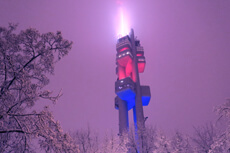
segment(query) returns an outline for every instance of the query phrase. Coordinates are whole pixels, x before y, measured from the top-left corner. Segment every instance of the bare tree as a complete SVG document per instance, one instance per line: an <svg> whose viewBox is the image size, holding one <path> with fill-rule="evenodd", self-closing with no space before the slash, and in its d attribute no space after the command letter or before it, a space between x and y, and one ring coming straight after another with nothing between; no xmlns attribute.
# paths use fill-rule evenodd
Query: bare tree
<svg viewBox="0 0 230 153"><path fill-rule="evenodd" d="M102 143L102 146L100 146L100 151L98 152L103 153L127 153L129 149L127 146L128 146L128 141L129 143L128 136L125 134L121 136L117 135L114 135L112 132L110 136L110 137L106 134L105 138Z"/></svg>
<svg viewBox="0 0 230 153"><path fill-rule="evenodd" d="M84 153L97 153L99 150L99 141L98 134L95 133L91 131L91 130L88 126L88 129L84 130L85 129L77 130L77 131L72 133L71 135L74 140L74 141L77 146L79 150L79 152Z"/></svg>
<svg viewBox="0 0 230 153"><path fill-rule="evenodd" d="M208 153L211 148L211 146L214 142L214 140L216 136L216 130L213 124L214 123L209 123L199 127L194 127L195 132L192 138L191 138L194 143L196 151L196 152L203 153Z"/></svg>
<svg viewBox="0 0 230 153"><path fill-rule="evenodd" d="M224 119L225 123L226 121L227 123L226 129L223 132L219 133L214 141L214 142L211 146L209 153L217 153L221 152L225 153L230 152L230 99L227 99L227 102L219 106L215 107L215 110L213 110L217 113L218 117L218 122L222 119Z"/></svg>
<svg viewBox="0 0 230 153"><path fill-rule="evenodd" d="M157 149L156 142L157 144L157 132L156 128L154 128L151 126L147 126L145 129L144 134L142 136L146 138L144 138L145 142L143 144L142 148L142 152L147 153L151 153L155 150ZM138 151L137 144L135 143L137 143L135 139L136 139L135 133L134 129L131 128L128 135L128 143L127 147L129 148L130 152L135 152L137 153Z"/></svg>
<svg viewBox="0 0 230 153"><path fill-rule="evenodd" d="M171 140L171 144L172 152L177 153L192 153L194 152L189 140L189 137L183 134L178 131L177 131L174 136L173 136Z"/></svg>
<svg viewBox="0 0 230 153"><path fill-rule="evenodd" d="M43 111L39 112L31 109L39 99L47 99L53 102L57 101L61 94L56 96L52 96L50 91L42 89L50 82L46 74L53 74L55 62L59 61L63 56L67 55L73 43L62 38L61 32L57 32L56 34L49 32L41 35L37 30L32 28L24 30L17 34L15 32L17 25L9 24L9 27L0 27L0 152L33 152L34 148L32 144L32 140L36 139L42 149L43 149L47 152L75 152L75 148L69 135L63 132L58 122L54 120L52 113L49 110L46 106Z"/></svg>

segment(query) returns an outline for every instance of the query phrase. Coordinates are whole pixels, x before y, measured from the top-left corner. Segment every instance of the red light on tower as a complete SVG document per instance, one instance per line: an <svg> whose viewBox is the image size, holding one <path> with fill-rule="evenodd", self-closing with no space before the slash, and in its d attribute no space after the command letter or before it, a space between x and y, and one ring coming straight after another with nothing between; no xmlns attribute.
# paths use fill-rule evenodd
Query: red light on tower
<svg viewBox="0 0 230 153"><path fill-rule="evenodd" d="M120 15L120 25L117 33L120 38L117 42L116 47L117 54L116 55L116 74L118 75L118 79L115 83L115 92L117 95L115 99L115 108L119 110L119 135L128 132L129 123L128 118L128 111L132 109L133 111L133 116L135 128L136 133L137 147L138 152L142 152L140 146L142 146L141 141L139 141L143 135L139 135L144 131L145 126L144 119L143 106L147 106L149 103L151 95L150 94L150 90L149 86L141 86L140 84L139 73L143 73L145 68L146 61L145 60L143 47L140 45L140 41L135 38L133 28L131 31L130 35L128 35L129 31L128 25L128 21L125 17L124 12L121 5L119 11ZM116 2L120 2L119 0Z"/></svg>
<svg viewBox="0 0 230 153"><path fill-rule="evenodd" d="M145 68L145 63L139 62L138 63L138 69L139 73L143 73Z"/></svg>
<svg viewBox="0 0 230 153"><path fill-rule="evenodd" d="M131 49L129 47L125 47L120 50L118 51L120 52Z"/></svg>
<svg viewBox="0 0 230 153"><path fill-rule="evenodd" d="M116 73L118 75L118 79L115 84L115 91L117 95L115 99L115 108L119 110L119 133L122 134L123 132L128 130L128 111L133 109L134 115L134 121L137 126L137 120L143 122L143 110L142 106L147 106L149 103L151 95L150 94L150 90L149 86L140 86L139 73L143 73L145 68L146 61L145 60L143 47L140 44L139 40L134 39L134 35L132 30L131 36L128 35L118 39L116 46L117 53L116 56L116 62L117 66Z"/></svg>

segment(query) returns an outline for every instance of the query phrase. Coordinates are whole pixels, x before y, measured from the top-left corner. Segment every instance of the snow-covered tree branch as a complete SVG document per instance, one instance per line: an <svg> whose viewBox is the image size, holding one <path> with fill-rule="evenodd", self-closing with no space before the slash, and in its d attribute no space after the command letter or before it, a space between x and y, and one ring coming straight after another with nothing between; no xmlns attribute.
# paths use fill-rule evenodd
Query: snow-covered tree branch
<svg viewBox="0 0 230 153"><path fill-rule="evenodd" d="M52 114L46 106L43 111L39 112L32 110L33 107L38 100L44 98L55 102L61 95L61 93L56 96L52 96L50 91L42 89L49 83L48 74L53 74L55 63L69 53L73 42L63 39L61 32L53 33L49 32L41 35L36 29L31 28L21 31L18 35L15 31L18 25L9 24L9 27L0 27L0 148L0 152L33 152L34 150L32 142L35 138L42 149L43 149L47 152L76 152L75 147L69 135L63 132L59 123L55 121Z"/></svg>

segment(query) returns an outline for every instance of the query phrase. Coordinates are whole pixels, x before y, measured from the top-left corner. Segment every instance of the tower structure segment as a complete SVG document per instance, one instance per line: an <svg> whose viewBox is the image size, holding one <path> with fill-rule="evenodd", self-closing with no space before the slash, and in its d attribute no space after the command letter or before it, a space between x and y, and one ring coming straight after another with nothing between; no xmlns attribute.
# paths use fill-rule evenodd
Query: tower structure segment
<svg viewBox="0 0 230 153"><path fill-rule="evenodd" d="M151 97L150 90L149 86L141 86L140 84L139 73L143 73L145 68L146 61L145 60L143 47L140 45L140 41L135 38L133 28L131 34L118 39L116 47L117 54L116 55L116 73L118 77L117 81L115 83L115 93L118 95L115 99L115 108L119 110L119 134L121 135L125 132L127 132L129 127L128 114L129 110L133 109L134 125L135 125L136 133L137 143L141 144L139 140L140 137L139 132L141 134L145 127L144 118L143 107L148 105Z"/></svg>

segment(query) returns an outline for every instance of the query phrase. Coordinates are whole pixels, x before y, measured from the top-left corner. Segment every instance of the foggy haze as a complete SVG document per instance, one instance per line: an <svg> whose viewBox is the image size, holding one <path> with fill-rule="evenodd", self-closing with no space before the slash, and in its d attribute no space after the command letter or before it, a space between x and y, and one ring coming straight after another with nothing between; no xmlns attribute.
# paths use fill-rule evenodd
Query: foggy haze
<svg viewBox="0 0 230 153"><path fill-rule="evenodd" d="M142 85L149 85L151 90L152 97L149 106L144 107L144 115L148 117L147 124L159 127L168 132L172 132L176 129L189 133L193 131L193 126L201 125L209 121L214 121L216 116L213 112L213 107L224 103L226 98L230 97L230 41L230 1L224 0L220 1L210 0L178 0L174 1L168 0L124 0L123 6L128 14L130 25L134 30L135 34L140 40L145 52L146 64L145 72L140 75L140 81ZM62 126L65 130L73 130L90 126L101 133L112 130L118 133L118 112L114 107L115 89L114 85L117 77L115 72L116 42L116 18L118 11L118 6L115 0L100 0L94 1L86 0L82 1L78 0L70 0L66 1L62 0L37 1L21 0L10 0L6 1L0 1L0 26L7 26L9 22L15 23L19 23L18 31L31 27L35 28L41 32L55 32L59 29L62 33L64 38L73 41L73 47L68 56L67 56L55 66L55 75L50 77L50 83L47 88L52 89L56 95L62 88L63 95L59 100L56 105L51 107L56 119L60 121ZM132 120L130 117L130 125L132 125Z"/></svg>

